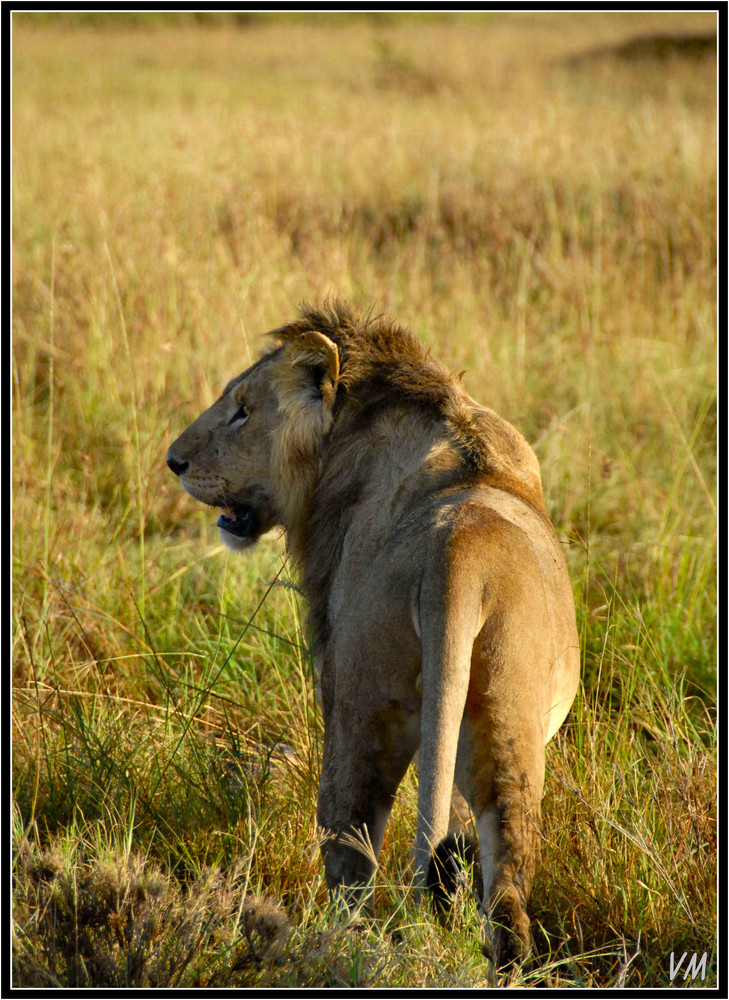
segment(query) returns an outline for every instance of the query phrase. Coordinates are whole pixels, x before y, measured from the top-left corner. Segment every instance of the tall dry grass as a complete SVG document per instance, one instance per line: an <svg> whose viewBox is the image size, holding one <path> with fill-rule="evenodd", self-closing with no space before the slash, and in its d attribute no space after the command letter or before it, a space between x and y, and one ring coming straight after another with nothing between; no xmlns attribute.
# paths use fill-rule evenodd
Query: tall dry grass
<svg viewBox="0 0 729 1000"><path fill-rule="evenodd" d="M671 951L715 954L715 880L716 80L711 53L621 54L622 43L642 34L699 34L713 29L711 15L660 12L392 18L262 18L249 25L106 22L103 28L13 14L13 247L14 793L16 813L15 981L29 985L90 984L95 938L78 938L83 891L97 900L98 925L130 928L96 964L119 985L468 985L488 982L469 903L451 928L439 928L409 900L407 862L413 824L414 780L408 775L387 834L374 921L352 925L326 908L313 825L321 738L300 596L291 586L280 539L267 541L243 561L223 554L212 521L171 483L163 459L169 442L259 350L259 335L291 316L297 303L332 293L393 312L466 378L468 391L516 423L534 444L574 582L584 657L583 686L568 724L549 750L542 863L532 903L540 959L526 983L667 986ZM250 942L238 908L263 894L290 911L288 939L275 958ZM219 910L195 910L187 958L168 959L184 894L219 878L228 886ZM162 887L154 898L132 895L145 878ZM70 945L52 937L66 919ZM113 857L117 896L108 888Z"/></svg>

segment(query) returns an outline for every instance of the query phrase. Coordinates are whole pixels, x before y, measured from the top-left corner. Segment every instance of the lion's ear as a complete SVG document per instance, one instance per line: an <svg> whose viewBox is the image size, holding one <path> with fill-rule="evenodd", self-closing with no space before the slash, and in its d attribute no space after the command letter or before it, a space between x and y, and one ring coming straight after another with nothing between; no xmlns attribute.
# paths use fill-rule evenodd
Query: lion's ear
<svg viewBox="0 0 729 1000"><path fill-rule="evenodd" d="M330 412L333 406L340 374L339 352L335 343L319 331L309 331L292 340L285 347L286 360L304 381L300 387L312 390L320 401L324 410Z"/></svg>

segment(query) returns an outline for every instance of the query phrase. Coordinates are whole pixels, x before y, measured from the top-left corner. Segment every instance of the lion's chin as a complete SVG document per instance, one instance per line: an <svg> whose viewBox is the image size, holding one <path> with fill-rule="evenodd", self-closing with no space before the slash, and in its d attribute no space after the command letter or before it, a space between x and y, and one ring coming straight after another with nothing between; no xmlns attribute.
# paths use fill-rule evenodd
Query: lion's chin
<svg viewBox="0 0 729 1000"><path fill-rule="evenodd" d="M257 513L251 507L241 507L236 509L227 508L223 509L218 519L217 524L222 542L229 548L235 551L239 551L253 545L264 531Z"/></svg>

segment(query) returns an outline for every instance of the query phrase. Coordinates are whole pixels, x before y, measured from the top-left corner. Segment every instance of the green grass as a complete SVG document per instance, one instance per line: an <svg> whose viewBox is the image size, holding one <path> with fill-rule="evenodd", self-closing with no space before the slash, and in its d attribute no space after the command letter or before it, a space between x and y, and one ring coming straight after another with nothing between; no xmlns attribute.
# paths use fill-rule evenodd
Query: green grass
<svg viewBox="0 0 729 1000"><path fill-rule="evenodd" d="M386 309L412 328L454 371L466 370L467 391L514 422L535 446L574 585L583 655L582 687L568 722L549 748L542 856L531 903L539 960L520 975L526 986L669 986L669 954L709 952L707 985L716 981L716 540L716 83L713 59L626 59L604 52L636 35L706 33L714 21L707 14L654 12L369 18L262 17L243 26L221 17L214 26L160 16L152 26L114 17L91 25L57 15L13 14L13 598L14 984L30 986L138 985L455 987L490 984L472 903L461 900L452 926L442 927L411 899L409 859L414 830L415 776L409 772L396 803L380 863L373 916L337 914L326 903L314 817L322 741L302 596L293 588L281 539L267 539L245 559L224 553L211 517L184 495L163 462L168 444L259 351L261 334L292 316L298 302L334 294Z"/></svg>

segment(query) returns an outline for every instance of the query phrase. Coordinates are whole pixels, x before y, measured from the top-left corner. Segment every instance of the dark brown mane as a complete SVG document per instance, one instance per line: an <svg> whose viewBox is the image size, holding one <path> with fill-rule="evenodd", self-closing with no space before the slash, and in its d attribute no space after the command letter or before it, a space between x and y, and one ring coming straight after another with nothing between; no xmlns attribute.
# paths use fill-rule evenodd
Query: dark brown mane
<svg viewBox="0 0 729 1000"><path fill-rule="evenodd" d="M543 508L541 488L524 469L524 441L511 426L485 407L474 405L461 387L459 378L451 374L410 331L380 314L362 313L337 299L320 308L302 304L298 319L271 332L270 336L284 342L313 331L321 332L336 344L340 352L340 377L335 414L350 400L359 407L359 420L364 424L377 413L391 406L416 409L444 422L463 457L467 471L478 477L498 477L500 487L510 489L532 504Z"/></svg>
<svg viewBox="0 0 729 1000"><path fill-rule="evenodd" d="M368 419L376 412L393 405L417 408L445 421L450 427L467 463L476 471L487 472L489 467L489 449L483 438L483 428L473 414L457 378L448 371L409 330L381 315L357 312L346 304L336 300L322 309L303 304L299 311L299 319L271 332L270 336L285 342L312 331L320 331L336 344L340 352L340 376L338 406L342 404L344 396L360 403L362 419Z"/></svg>
<svg viewBox="0 0 729 1000"><path fill-rule="evenodd" d="M311 331L320 331L336 344L340 352L340 385L349 392L375 377L383 386L387 384L395 392L401 394L404 389L414 394L427 392L450 381L450 377L445 368L432 358L426 348L410 331L381 315L358 312L337 299L321 309L304 304L299 308L299 319L271 332L270 336L286 341Z"/></svg>

